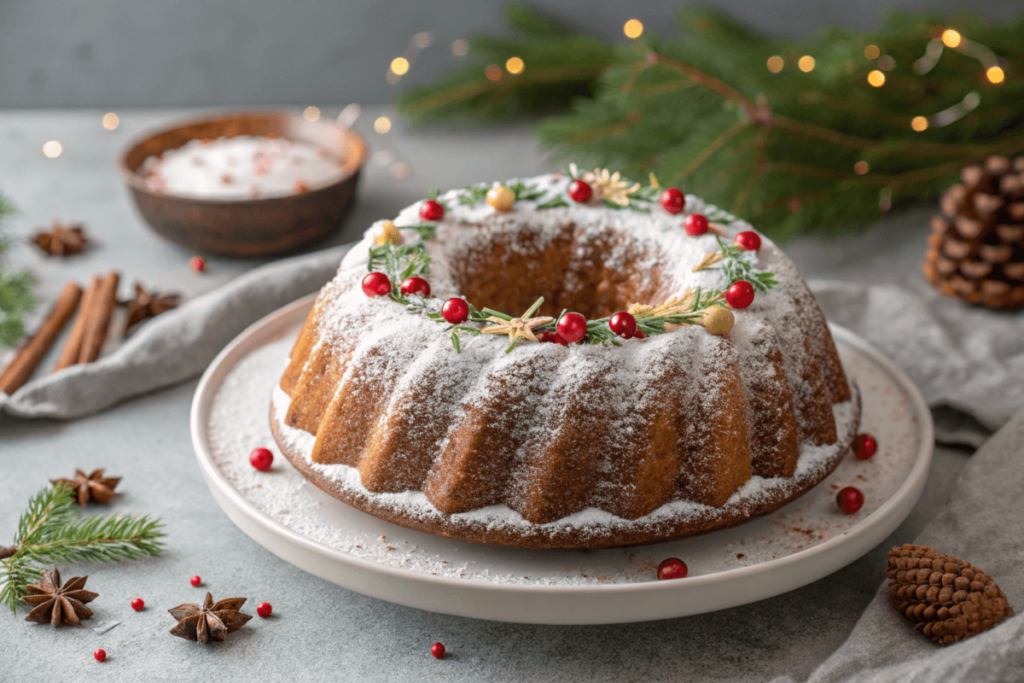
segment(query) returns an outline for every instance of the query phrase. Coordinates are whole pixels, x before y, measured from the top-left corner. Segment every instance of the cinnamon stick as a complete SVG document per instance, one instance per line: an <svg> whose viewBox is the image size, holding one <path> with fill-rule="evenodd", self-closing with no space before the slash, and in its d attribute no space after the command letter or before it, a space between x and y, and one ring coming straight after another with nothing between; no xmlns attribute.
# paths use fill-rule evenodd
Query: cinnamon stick
<svg viewBox="0 0 1024 683"><path fill-rule="evenodd" d="M91 308L91 302L100 286L101 282L99 276L93 276L91 284L85 291L82 297L78 312L70 333L53 372L58 371L78 363L80 353L88 321L88 312Z"/></svg>
<svg viewBox="0 0 1024 683"><path fill-rule="evenodd" d="M17 354L0 377L0 392L12 394L29 379L52 345L55 339L74 313L81 299L82 289L74 282L66 285L61 292L54 307L35 335Z"/></svg>
<svg viewBox="0 0 1024 683"><path fill-rule="evenodd" d="M87 363L95 361L99 357L107 335L112 315L117 303L117 290L119 282L119 274L115 271L110 271L102 281L96 293L91 299L85 326L85 330L78 359L78 363Z"/></svg>

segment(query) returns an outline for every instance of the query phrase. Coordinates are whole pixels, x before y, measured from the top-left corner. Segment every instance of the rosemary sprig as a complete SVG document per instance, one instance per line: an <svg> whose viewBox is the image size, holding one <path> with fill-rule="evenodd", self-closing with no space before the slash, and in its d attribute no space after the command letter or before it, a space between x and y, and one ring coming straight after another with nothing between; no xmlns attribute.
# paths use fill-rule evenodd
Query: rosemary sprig
<svg viewBox="0 0 1024 683"><path fill-rule="evenodd" d="M27 591L27 586L40 580L43 569L41 565L66 564L78 562L106 562L140 558L147 555L158 556L164 545L159 539L165 536L160 521L148 516L120 515L98 515L82 517L67 484L60 484L41 491L30 499L28 508L20 518L14 545L0 550L0 566L5 574L0 579L0 602L14 611Z"/></svg>
<svg viewBox="0 0 1024 683"><path fill-rule="evenodd" d="M717 234L715 238L719 247L718 252L709 252L699 264L695 267L694 271L709 269L716 265L722 272L729 285L741 280L746 280L759 292L764 292L777 287L779 283L773 272L755 270L754 265L755 253L734 245L727 245Z"/></svg>

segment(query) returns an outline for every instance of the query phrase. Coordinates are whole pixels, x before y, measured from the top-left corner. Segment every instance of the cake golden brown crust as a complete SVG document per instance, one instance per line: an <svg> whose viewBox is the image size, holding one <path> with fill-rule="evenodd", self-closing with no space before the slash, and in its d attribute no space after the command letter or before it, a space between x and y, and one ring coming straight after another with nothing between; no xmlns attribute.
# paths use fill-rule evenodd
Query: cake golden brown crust
<svg viewBox="0 0 1024 683"><path fill-rule="evenodd" d="M286 456L313 483L356 508L404 526L467 541L522 547L596 548L671 540L731 526L778 508L809 489L835 468L856 433L860 412L821 311L791 262L768 239L749 263L779 279L735 315L735 326L723 337L694 324L613 345L523 343L502 354L508 340L464 334L459 354L449 340L450 329L386 296L367 297L360 288L374 242L370 234L347 255L336 278L322 290L300 334L275 395L274 435ZM638 213L593 205L551 204L544 199L564 195L569 180L558 174L531 179L537 200L517 202L509 213L464 201L457 191L440 197L451 209L428 242L413 228L387 233L422 248L431 258L429 277L437 307L448 296L463 295L474 305L519 313L541 294L547 303L536 315L558 316L561 309L574 309L593 321L640 302L660 302L687 292L723 289L724 270L694 268L722 245L713 234L690 238L681 228L682 217L655 210ZM420 224L416 204L396 218L398 228ZM726 237L750 227L730 216L722 232ZM717 211L690 197L691 210Z"/></svg>
<svg viewBox="0 0 1024 683"><path fill-rule="evenodd" d="M340 483L314 468L304 455L285 438L271 408L271 430L281 451L293 466L312 483L335 498L363 512L404 527L456 540L491 545L540 549L598 549L672 541L733 527L777 510L801 496L819 483L835 469L846 454L855 436L860 412L859 395L853 395L857 413L833 453L812 475L800 480L789 479L787 485L777 489L771 497L711 510L707 516L636 525L631 528L611 527L587 529L585 533L572 525L548 530L543 525L523 526L504 526L473 520L463 520L446 515L426 518L407 514Z"/></svg>

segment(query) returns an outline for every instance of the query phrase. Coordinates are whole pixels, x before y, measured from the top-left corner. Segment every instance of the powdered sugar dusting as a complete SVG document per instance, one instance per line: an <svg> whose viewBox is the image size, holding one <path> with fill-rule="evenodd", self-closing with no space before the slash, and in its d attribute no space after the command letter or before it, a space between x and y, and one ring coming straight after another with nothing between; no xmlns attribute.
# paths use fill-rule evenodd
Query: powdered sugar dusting
<svg viewBox="0 0 1024 683"><path fill-rule="evenodd" d="M686 559L691 575L704 575L768 561L806 549L845 533L884 504L906 479L920 443L910 401L877 366L857 352L841 348L844 365L863 391L865 428L879 438L880 452L868 463L847 457L823 483L781 510L738 527L698 537L656 545L593 551L531 550L475 545L415 532L366 515L334 499L310 484L281 456L269 432L270 394L297 330L248 353L230 371L216 388L210 413L201 419L214 465L251 506L299 535L333 550L385 566L444 577L512 584L555 585L585 585L652 581L658 562L671 555ZM865 508L855 516L840 515L834 508L835 490L851 483L866 492ZM271 448L276 457L272 472L258 472L248 464L248 454L256 445ZM820 461L821 450L804 448L797 476ZM497 508L475 511L476 516L503 524L508 512ZM770 490L764 482L751 481L738 495L751 495ZM313 436L299 433L293 437L308 444ZM336 466L340 477L355 469ZM845 422L841 407L836 418Z"/></svg>

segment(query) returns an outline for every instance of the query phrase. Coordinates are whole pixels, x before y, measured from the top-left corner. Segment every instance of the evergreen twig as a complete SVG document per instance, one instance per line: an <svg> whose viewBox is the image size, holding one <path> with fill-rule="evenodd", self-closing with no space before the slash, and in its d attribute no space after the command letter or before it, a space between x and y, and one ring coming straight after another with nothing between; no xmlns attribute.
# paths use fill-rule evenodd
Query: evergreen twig
<svg viewBox="0 0 1024 683"><path fill-rule="evenodd" d="M2 256L9 246L9 241L0 234L0 348L13 346L25 334L24 316L34 310L37 303L33 290L35 281L26 270L15 271L3 263ZM0 196L0 223L14 212L13 205Z"/></svg>
<svg viewBox="0 0 1024 683"><path fill-rule="evenodd" d="M38 581L43 571L42 565L65 564L80 562L106 562L160 555L163 545L160 540L164 535L160 521L148 516L122 515L97 515L82 517L68 486L60 484L41 491L30 499L28 508L20 517L14 545L0 550L0 564L5 574L0 580L0 602L14 611L27 591L27 586Z"/></svg>

